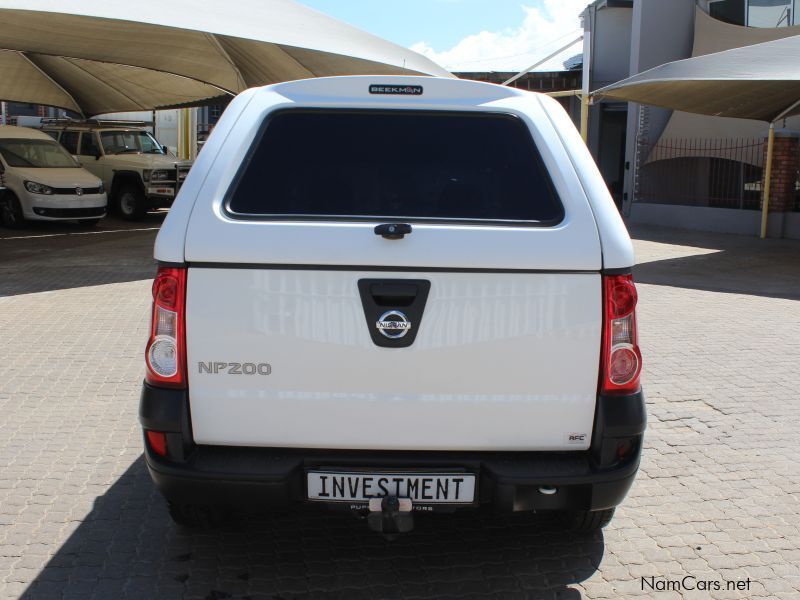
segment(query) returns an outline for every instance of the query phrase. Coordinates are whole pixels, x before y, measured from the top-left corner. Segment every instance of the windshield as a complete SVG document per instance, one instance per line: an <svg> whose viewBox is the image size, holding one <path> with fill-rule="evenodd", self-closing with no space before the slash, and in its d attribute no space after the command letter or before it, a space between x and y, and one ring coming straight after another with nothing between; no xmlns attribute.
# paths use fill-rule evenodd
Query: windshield
<svg viewBox="0 0 800 600"><path fill-rule="evenodd" d="M36 168L79 168L79 165L65 149L55 141L23 138L2 138L0 142L0 152L7 164L11 167Z"/></svg>
<svg viewBox="0 0 800 600"><path fill-rule="evenodd" d="M129 131L121 130L119 131L104 131L100 132L101 140L105 154L135 153L154 154L164 154L162 147L154 137L149 133L145 131Z"/></svg>

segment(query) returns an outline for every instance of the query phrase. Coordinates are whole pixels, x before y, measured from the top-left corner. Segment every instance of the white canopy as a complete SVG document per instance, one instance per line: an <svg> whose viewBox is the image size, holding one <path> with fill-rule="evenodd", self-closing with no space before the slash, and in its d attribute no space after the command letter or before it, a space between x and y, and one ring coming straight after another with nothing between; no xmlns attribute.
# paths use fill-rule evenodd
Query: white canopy
<svg viewBox="0 0 800 600"><path fill-rule="evenodd" d="M77 0L0 0L0 99L58 106L89 116L102 113L143 110L197 103L255 86L303 78L351 74L420 74L452 77L450 73L423 56L289 0L228 0L224 2L198 2L191 0L105 0L96 3Z"/></svg>
<svg viewBox="0 0 800 600"><path fill-rule="evenodd" d="M752 119L771 122L779 118L800 114L800 35L677 61L659 66L598 90L592 96L636 102L699 114Z"/></svg>

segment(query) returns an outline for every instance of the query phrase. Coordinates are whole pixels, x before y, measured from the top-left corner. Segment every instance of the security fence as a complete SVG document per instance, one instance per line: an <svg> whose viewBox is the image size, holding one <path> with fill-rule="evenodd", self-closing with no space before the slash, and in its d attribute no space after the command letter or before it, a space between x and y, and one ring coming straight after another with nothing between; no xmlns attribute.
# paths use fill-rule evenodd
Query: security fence
<svg viewBox="0 0 800 600"><path fill-rule="evenodd" d="M639 142L637 171L635 179L635 198L637 202L756 210L760 208L763 175L764 143L762 139L663 139L654 144L640 138ZM795 211L800 207L799 198L795 203Z"/></svg>

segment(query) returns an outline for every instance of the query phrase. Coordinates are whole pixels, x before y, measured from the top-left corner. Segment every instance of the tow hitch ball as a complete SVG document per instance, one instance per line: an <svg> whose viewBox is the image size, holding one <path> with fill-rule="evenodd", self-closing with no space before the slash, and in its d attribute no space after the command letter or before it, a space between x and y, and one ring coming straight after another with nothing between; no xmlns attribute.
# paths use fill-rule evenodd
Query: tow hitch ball
<svg viewBox="0 0 800 600"><path fill-rule="evenodd" d="M386 496L381 498L371 498L369 504L368 527L373 531L385 534L392 534L405 533L414 529L414 523L411 498L398 498L394 496Z"/></svg>

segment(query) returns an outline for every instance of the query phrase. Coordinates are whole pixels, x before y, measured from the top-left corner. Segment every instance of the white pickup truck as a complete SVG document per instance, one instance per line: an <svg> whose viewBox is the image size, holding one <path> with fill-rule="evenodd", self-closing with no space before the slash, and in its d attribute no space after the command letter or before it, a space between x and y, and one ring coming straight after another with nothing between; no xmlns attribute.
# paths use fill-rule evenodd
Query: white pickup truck
<svg viewBox="0 0 800 600"><path fill-rule="evenodd" d="M573 528L589 530L606 525L632 484L638 467L645 423L635 311L637 295L630 273L634 260L630 238L591 157L561 105L545 96L485 83L422 77L343 77L312 79L247 90L230 104L187 178L157 238L153 312L140 412L148 468L178 524L206 524L242 505L270 508L302 503L361 512L374 530L395 534L412 528L414 511L436 512L492 506L496 511L553 511Z"/></svg>

